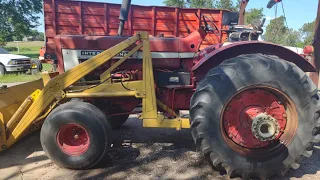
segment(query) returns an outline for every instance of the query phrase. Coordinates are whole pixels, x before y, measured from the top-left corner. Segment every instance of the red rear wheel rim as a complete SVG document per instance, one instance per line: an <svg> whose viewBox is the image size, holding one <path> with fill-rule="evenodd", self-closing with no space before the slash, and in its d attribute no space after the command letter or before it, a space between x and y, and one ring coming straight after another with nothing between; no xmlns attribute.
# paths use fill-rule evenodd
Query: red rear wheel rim
<svg viewBox="0 0 320 180"><path fill-rule="evenodd" d="M243 89L232 96L226 104L221 115L221 129L224 139L233 150L243 155L253 157L264 157L270 153L277 153L284 148L291 141L295 134L298 122L295 106L290 98L284 93L274 88L260 86L256 86ZM260 140L253 134L252 123L256 117L262 114L274 120L278 131L273 136L271 140Z"/></svg>
<svg viewBox="0 0 320 180"><path fill-rule="evenodd" d="M57 139L58 147L65 153L72 156L78 156L84 154L88 149L90 145L90 139L87 131L81 126L77 124L66 124L61 127L58 132L56 139Z"/></svg>

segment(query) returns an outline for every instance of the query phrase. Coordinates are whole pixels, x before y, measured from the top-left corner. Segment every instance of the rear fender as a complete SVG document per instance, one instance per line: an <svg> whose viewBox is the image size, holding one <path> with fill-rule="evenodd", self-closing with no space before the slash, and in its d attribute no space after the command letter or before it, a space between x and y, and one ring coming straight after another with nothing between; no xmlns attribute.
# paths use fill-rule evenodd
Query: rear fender
<svg viewBox="0 0 320 180"><path fill-rule="evenodd" d="M215 67L224 61L231 58L244 54L252 54L259 53L278 56L280 58L293 63L306 72L316 72L316 70L313 62L310 62L298 54L282 46L266 42L254 41L234 43L224 46L213 51L206 55L197 63L192 67L192 72L193 70L197 81L201 80L211 68Z"/></svg>

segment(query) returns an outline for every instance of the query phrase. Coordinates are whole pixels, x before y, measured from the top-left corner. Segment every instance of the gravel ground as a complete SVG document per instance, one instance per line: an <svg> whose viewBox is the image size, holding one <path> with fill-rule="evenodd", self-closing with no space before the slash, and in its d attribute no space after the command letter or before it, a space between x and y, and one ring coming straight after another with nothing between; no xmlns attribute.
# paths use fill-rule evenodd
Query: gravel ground
<svg viewBox="0 0 320 180"><path fill-rule="evenodd" d="M25 180L42 179L124 179L132 180L167 179L204 179L230 179L225 175L212 169L210 165L206 162L201 154L197 152L191 137L189 130L185 130L177 131L173 129L154 129L142 128L141 120L137 119L135 116L131 116L121 129L114 131L114 143L109 153L109 156L94 168L90 170L84 170L78 171L63 169L56 166L47 158L42 150L39 138L39 132L33 134L23 139L10 149L0 154L0 179L21 179ZM315 145L314 155L309 159L304 160L298 170L289 172L284 178L274 178L277 179L320 179L320 163L319 159L320 155L320 148ZM237 180L241 178L234 178Z"/></svg>
<svg viewBox="0 0 320 180"><path fill-rule="evenodd" d="M15 145L7 151L0 153L0 180L11 179L33 180L36 179L116 179L141 180L158 179L197 179L201 180L212 179L229 179L226 175L213 169L196 150L189 129L185 130L177 131L173 129L156 129L142 128L142 122L133 114L124 125L118 130L113 132L114 136L114 143L109 153L109 156L94 168L87 170L77 171L59 168L45 156L40 143L39 131L21 140ZM288 179L292 180L299 179L303 180L312 179L320 179L320 148L317 144L314 149L314 153L311 158L303 160L299 169L294 171L290 170L285 177L281 178L277 177L273 179ZM5 83L8 87L22 83ZM4 83L0 83L0 87L5 84ZM234 178L237 180L241 178Z"/></svg>

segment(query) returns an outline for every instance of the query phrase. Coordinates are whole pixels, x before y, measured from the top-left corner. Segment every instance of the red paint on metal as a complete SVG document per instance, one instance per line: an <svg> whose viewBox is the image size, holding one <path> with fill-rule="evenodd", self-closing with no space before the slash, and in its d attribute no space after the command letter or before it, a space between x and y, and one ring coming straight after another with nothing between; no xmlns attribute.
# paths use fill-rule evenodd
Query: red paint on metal
<svg viewBox="0 0 320 180"><path fill-rule="evenodd" d="M310 45L306 46L303 50L304 54L307 54L308 55L313 53L314 51L314 47Z"/></svg>
<svg viewBox="0 0 320 180"><path fill-rule="evenodd" d="M79 30L82 35L83 33L83 19L82 6L82 2L79 2L79 21L80 19L79 24Z"/></svg>
<svg viewBox="0 0 320 180"><path fill-rule="evenodd" d="M154 36L155 36L156 32L156 7L153 7L152 10L152 24L151 35Z"/></svg>
<svg viewBox="0 0 320 180"><path fill-rule="evenodd" d="M71 156L79 156L85 153L88 149L90 145L90 138L88 132L81 126L77 124L66 124L61 127L56 137L56 140L59 148L65 153Z"/></svg>
<svg viewBox="0 0 320 180"><path fill-rule="evenodd" d="M292 62L304 71L307 72L315 72L316 70L313 64L309 62L301 56L282 46L266 42L254 41L248 41L244 42L236 42L229 45L224 46L220 48L216 48L215 50L203 57L193 66L192 71L195 71L195 75L197 79L197 81L201 80L210 69L220 64L225 60L244 54L248 54L261 53L269 55L274 55L279 57L287 61Z"/></svg>
<svg viewBox="0 0 320 180"><path fill-rule="evenodd" d="M277 120L281 131L284 130L286 126L286 118L287 116L286 111L283 105L279 104L279 99L273 94L268 91L261 89L250 89L242 92L233 97L226 107L226 108L223 114L223 123L224 129L227 135L232 141L241 146L247 148L258 148L265 147L272 143L272 141L260 141L252 134L251 127L253 119L260 113L266 113L271 116ZM279 135L274 139L276 140L279 139L282 134L280 131Z"/></svg>
<svg viewBox="0 0 320 180"><path fill-rule="evenodd" d="M130 7L129 11L127 24L128 26L128 33L129 35L132 34L133 30L132 26L133 27L132 25L133 21L132 19L133 13L131 8Z"/></svg>
<svg viewBox="0 0 320 180"><path fill-rule="evenodd" d="M180 24L179 19L179 8L176 8L175 11L175 17L174 21L175 19L174 23L175 22L174 34L177 38L179 35L179 22Z"/></svg>
<svg viewBox="0 0 320 180"><path fill-rule="evenodd" d="M68 36L55 36L56 42L55 40L56 46L56 51L58 47L59 49L59 44L61 44L60 48L72 49L103 50L107 49L124 40L128 38L126 37L100 36L74 36L70 35ZM203 29L199 29L199 30L192 33L188 36L184 38L150 38L150 48L152 52L196 52L197 49L191 47L192 43L195 47L199 47L206 34ZM89 41L92 42L94 41L96 45L95 47L91 46L90 45Z"/></svg>
<svg viewBox="0 0 320 180"><path fill-rule="evenodd" d="M106 4L104 4L104 35L107 35L108 33L108 5Z"/></svg>
<svg viewBox="0 0 320 180"><path fill-rule="evenodd" d="M82 35L106 36L116 36L119 23L120 4L102 3L79 1L51 0L44 0L45 33L47 38L46 45L46 53L54 53L54 47L55 47L53 39L55 35ZM187 28L192 32L196 30L200 27L201 23L198 19L195 14L200 12L210 16L214 19L218 26L220 27L222 19L221 15L224 10L214 9L184 9L168 7L142 6L131 5L128 22L125 24L124 35L127 36L131 36L140 31L146 31L155 36L163 35L165 37L185 37L189 34ZM209 45L220 43L219 37L209 33L208 41L201 45L202 48Z"/></svg>
<svg viewBox="0 0 320 180"><path fill-rule="evenodd" d="M158 88L157 91L157 98L168 107L172 108L175 110L189 110L190 102L190 100L194 92L194 87L189 86L185 86L180 88L175 88L175 94L173 95L174 88L168 89L170 88Z"/></svg>

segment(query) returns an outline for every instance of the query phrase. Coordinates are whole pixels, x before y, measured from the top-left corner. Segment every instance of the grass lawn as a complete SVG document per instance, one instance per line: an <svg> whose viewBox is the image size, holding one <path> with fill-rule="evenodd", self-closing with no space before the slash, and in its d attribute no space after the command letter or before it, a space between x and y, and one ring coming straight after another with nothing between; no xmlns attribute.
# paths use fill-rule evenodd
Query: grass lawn
<svg viewBox="0 0 320 180"><path fill-rule="evenodd" d="M20 53L17 52L19 51L10 51L10 53L15 54L23 55L31 58L32 59L38 59L39 55L39 51L42 45L43 47L44 43L43 41L33 41L31 42L20 42L19 45ZM0 83L5 83L20 82L24 82L36 80L42 77L40 73L36 75L27 74L23 74L21 73L19 74L8 74L4 76L0 76ZM8 42L4 48L17 47L17 44L13 42ZM49 64L43 64L43 71L50 71L51 69L51 65Z"/></svg>
<svg viewBox="0 0 320 180"><path fill-rule="evenodd" d="M39 51L40 49L44 44L44 42L42 41L32 41L30 42L20 42L19 45L20 52L18 54L18 51L10 51L10 53L15 54L23 55L29 57L33 59L38 59L39 55ZM17 47L17 44L13 42L8 42L4 48Z"/></svg>
<svg viewBox="0 0 320 180"><path fill-rule="evenodd" d="M16 54L17 54L29 57L32 59L39 59L39 50L35 51L24 51L19 53L16 51L12 51L9 53Z"/></svg>
<svg viewBox="0 0 320 180"><path fill-rule="evenodd" d="M28 42L19 42L19 47L23 48L38 47L39 50L40 48L40 47L44 45L44 41L32 41ZM6 47L15 47L18 45L14 42L8 42L6 45Z"/></svg>
<svg viewBox="0 0 320 180"><path fill-rule="evenodd" d="M38 75L33 75L17 74L8 74L4 76L0 76L0 83L9 83L20 82L24 82L33 81L38 79L42 76L40 74Z"/></svg>
<svg viewBox="0 0 320 180"><path fill-rule="evenodd" d="M2 76L0 76L0 83L7 83L22 82L26 82L36 80L40 78L41 78L41 73L37 74L38 75L25 74L19 73L21 74L9 74ZM49 64L43 64L43 71L51 71L52 66Z"/></svg>

